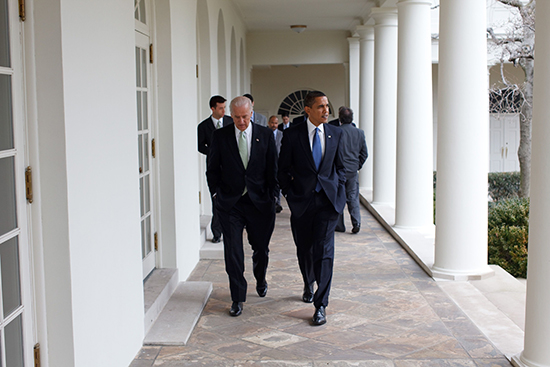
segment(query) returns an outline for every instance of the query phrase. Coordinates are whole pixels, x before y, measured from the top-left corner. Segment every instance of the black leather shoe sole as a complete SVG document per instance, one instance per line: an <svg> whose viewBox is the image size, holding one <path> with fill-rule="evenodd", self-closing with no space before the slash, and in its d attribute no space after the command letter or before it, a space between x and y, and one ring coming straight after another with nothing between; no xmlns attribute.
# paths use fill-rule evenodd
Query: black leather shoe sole
<svg viewBox="0 0 550 367"><path fill-rule="evenodd" d="M210 241L213 243L217 243L221 242L221 238L219 237L215 237Z"/></svg>
<svg viewBox="0 0 550 367"><path fill-rule="evenodd" d="M360 230L360 227L353 227L352 232L353 234L357 234Z"/></svg>
<svg viewBox="0 0 550 367"><path fill-rule="evenodd" d="M243 306L242 302L233 302L231 308L229 312L230 316L236 317L242 314Z"/></svg>

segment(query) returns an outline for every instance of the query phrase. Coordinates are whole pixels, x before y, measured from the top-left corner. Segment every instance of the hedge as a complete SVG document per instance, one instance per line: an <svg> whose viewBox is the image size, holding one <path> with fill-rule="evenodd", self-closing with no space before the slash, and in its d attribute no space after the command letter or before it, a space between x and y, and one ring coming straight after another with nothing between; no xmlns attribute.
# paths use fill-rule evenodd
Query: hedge
<svg viewBox="0 0 550 367"><path fill-rule="evenodd" d="M529 199L514 198L516 199L504 199L497 202L489 208L488 222L488 235L489 263L499 265L513 276L518 277L526 278L527 274L528 237L529 203Z"/></svg>

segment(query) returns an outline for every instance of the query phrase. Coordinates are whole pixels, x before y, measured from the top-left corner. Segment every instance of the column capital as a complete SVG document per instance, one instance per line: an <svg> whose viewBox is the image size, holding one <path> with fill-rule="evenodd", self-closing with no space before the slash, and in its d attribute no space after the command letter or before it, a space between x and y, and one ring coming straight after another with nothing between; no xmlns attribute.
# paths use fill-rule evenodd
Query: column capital
<svg viewBox="0 0 550 367"><path fill-rule="evenodd" d="M382 7L375 7L371 9L370 15L375 21L375 27L382 26L397 26L397 7L380 8Z"/></svg>
<svg viewBox="0 0 550 367"><path fill-rule="evenodd" d="M360 38L358 37L349 37L347 38L350 48L359 48L359 42Z"/></svg>
<svg viewBox="0 0 550 367"><path fill-rule="evenodd" d="M374 40L374 26L372 25L360 25L355 28L355 32L359 34L360 38L361 41L366 40Z"/></svg>

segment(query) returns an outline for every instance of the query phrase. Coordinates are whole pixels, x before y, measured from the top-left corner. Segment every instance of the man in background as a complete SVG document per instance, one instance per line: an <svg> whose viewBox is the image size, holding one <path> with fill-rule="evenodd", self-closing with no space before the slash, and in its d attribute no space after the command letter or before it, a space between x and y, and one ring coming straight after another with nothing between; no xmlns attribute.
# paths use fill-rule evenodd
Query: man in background
<svg viewBox="0 0 550 367"><path fill-rule="evenodd" d="M209 104L211 111L211 115L200 123L197 128L198 144L198 151L204 155L208 155L212 134L215 130L234 123L231 117L225 115L226 99L220 95L216 95L211 97ZM214 243L219 243L221 240L222 231L217 212L213 203L212 204L212 215L211 228L213 236L212 241Z"/></svg>
<svg viewBox="0 0 550 367"><path fill-rule="evenodd" d="M282 115L281 113L282 122L283 123L279 124L278 129L281 131L283 131L290 127L290 121L288 113L283 113Z"/></svg>
<svg viewBox="0 0 550 367"><path fill-rule="evenodd" d="M251 122L255 123L262 126L267 127L267 120L266 116L263 115L255 112L254 110L252 113ZM252 105L253 108L254 106L254 99L252 95L250 94L244 94L243 96L247 98L251 101Z"/></svg>
<svg viewBox="0 0 550 367"><path fill-rule="evenodd" d="M278 117L275 115L271 115L268 121L268 127L273 131L273 135L275 140L275 144L277 152L277 156L279 155L282 141L283 133L278 127L280 127ZM281 205L281 193L278 189L275 197L276 201L276 213L280 213L283 209ZM288 114L287 119L288 121Z"/></svg>
<svg viewBox="0 0 550 367"><path fill-rule="evenodd" d="M346 169L346 201L353 228L351 232L355 234L360 231L361 223L359 193L358 172L362 167L368 156L368 154L364 132L352 125L353 111L349 108L343 106L339 110L339 120L341 124L342 136L340 146L343 163ZM342 212L339 216L336 231L341 232L345 232L345 226Z"/></svg>

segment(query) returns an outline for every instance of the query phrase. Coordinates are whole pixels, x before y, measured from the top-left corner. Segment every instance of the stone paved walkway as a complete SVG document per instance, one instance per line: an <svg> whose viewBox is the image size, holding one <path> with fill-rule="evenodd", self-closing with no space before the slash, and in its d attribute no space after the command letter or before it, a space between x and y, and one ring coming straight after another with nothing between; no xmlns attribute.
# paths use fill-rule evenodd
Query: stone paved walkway
<svg viewBox="0 0 550 367"><path fill-rule="evenodd" d="M410 257L366 210L362 209L362 231L356 235L350 234L351 224L346 216L347 233L337 233L334 275L330 303L327 309L327 325L311 326L310 321L315 307L301 301L302 285L289 223L289 211L287 207L278 217L270 246L270 262L268 272L269 291L265 299L256 296L249 249L247 245L246 277L249 282L248 298L242 315L235 318L228 315L231 302L223 260L201 260L189 279L213 282L213 292L187 345L183 347L144 347L130 367L171 366L251 367L257 366L272 367L288 366L301 367L362 367L367 366L386 367L469 366L473 367L510 366L509 362L488 340L431 278L427 276Z"/></svg>

